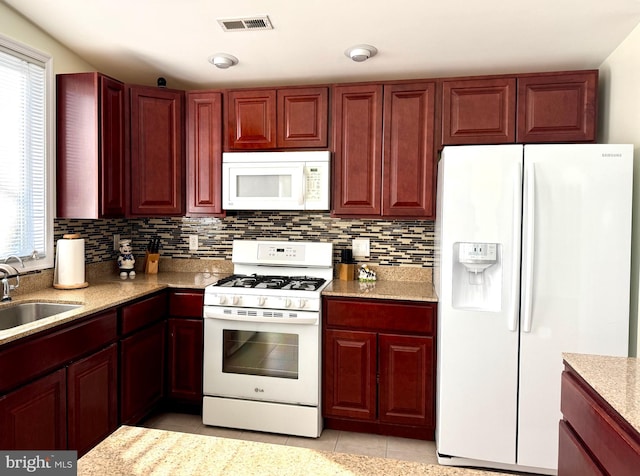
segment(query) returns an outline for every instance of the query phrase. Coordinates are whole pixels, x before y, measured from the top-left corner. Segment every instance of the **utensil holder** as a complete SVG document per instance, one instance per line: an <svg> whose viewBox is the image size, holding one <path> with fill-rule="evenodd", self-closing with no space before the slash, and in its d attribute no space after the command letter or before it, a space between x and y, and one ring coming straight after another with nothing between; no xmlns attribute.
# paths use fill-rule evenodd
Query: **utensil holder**
<svg viewBox="0 0 640 476"><path fill-rule="evenodd" d="M147 251L145 254L145 274L158 274L159 261L160 253L151 253Z"/></svg>
<svg viewBox="0 0 640 476"><path fill-rule="evenodd" d="M355 279L355 264L351 264L340 263L338 266L338 276L340 280L347 280L347 281Z"/></svg>

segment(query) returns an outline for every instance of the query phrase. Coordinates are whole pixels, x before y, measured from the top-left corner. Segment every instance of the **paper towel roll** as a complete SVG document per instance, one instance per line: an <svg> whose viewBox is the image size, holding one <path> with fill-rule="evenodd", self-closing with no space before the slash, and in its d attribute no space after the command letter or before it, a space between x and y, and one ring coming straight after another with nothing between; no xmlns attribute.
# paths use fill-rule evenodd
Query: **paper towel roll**
<svg viewBox="0 0 640 476"><path fill-rule="evenodd" d="M61 289L74 289L87 287L88 283L85 280L85 264L84 239L76 238L80 235L64 235L63 239L57 240L57 249L53 287Z"/></svg>

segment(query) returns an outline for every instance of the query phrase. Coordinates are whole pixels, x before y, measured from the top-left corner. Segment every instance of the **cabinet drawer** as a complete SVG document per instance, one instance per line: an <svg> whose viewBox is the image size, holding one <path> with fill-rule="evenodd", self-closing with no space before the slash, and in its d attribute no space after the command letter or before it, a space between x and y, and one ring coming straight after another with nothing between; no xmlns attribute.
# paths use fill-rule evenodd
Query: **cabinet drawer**
<svg viewBox="0 0 640 476"><path fill-rule="evenodd" d="M561 410L565 420L569 423L585 444L590 450L596 460L612 474L621 476L630 475L636 475L640 464L640 445L633 437L631 428L624 428L622 423L613 415L613 410L606 409L591 395L593 391L566 370L562 375L561 404Z"/></svg>
<svg viewBox="0 0 640 476"><path fill-rule="evenodd" d="M587 476L604 476L604 474L593 460L587 450L581 444L579 439L565 421L560 421L559 428L559 447L558 476L570 476L574 475Z"/></svg>
<svg viewBox="0 0 640 476"><path fill-rule="evenodd" d="M167 298L165 292L130 305L123 307L121 311L121 321L120 330L123 335L145 326L161 319L165 316L167 308Z"/></svg>
<svg viewBox="0 0 640 476"><path fill-rule="evenodd" d="M16 342L16 344L0 352L0 393L25 383L46 372L62 366L70 361L99 348L116 339L117 333L117 312L109 311L76 325L43 336Z"/></svg>
<svg viewBox="0 0 640 476"><path fill-rule="evenodd" d="M434 333L435 311L435 305L430 303L414 303L395 301L360 299L346 299L324 298L324 315L327 327L344 328L357 328L367 330L391 331L430 335Z"/></svg>
<svg viewBox="0 0 640 476"><path fill-rule="evenodd" d="M169 315L175 317L202 317L203 315L204 293L196 291L171 291L169 297Z"/></svg>

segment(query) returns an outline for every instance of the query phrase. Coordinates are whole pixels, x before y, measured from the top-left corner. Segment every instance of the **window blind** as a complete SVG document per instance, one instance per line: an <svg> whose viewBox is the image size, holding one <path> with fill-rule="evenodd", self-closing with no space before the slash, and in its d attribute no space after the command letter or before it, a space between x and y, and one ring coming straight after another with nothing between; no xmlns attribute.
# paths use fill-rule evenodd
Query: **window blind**
<svg viewBox="0 0 640 476"><path fill-rule="evenodd" d="M23 257L32 256L34 249L41 257L47 253L47 201L46 112L46 76L45 65L15 52L9 52L0 46L0 259L13 255Z"/></svg>

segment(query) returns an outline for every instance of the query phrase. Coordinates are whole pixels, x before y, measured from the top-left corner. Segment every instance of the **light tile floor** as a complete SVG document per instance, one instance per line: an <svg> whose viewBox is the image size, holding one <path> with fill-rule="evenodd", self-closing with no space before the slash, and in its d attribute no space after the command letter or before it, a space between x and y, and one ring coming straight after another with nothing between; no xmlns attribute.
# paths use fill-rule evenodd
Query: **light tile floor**
<svg viewBox="0 0 640 476"><path fill-rule="evenodd" d="M356 454L424 463L437 464L437 460L434 442L387 436L349 432L325 429L317 439L207 426L202 423L202 417L198 415L175 413L163 413L151 417L140 425L151 428L245 440L308 448L324 451Z"/></svg>

